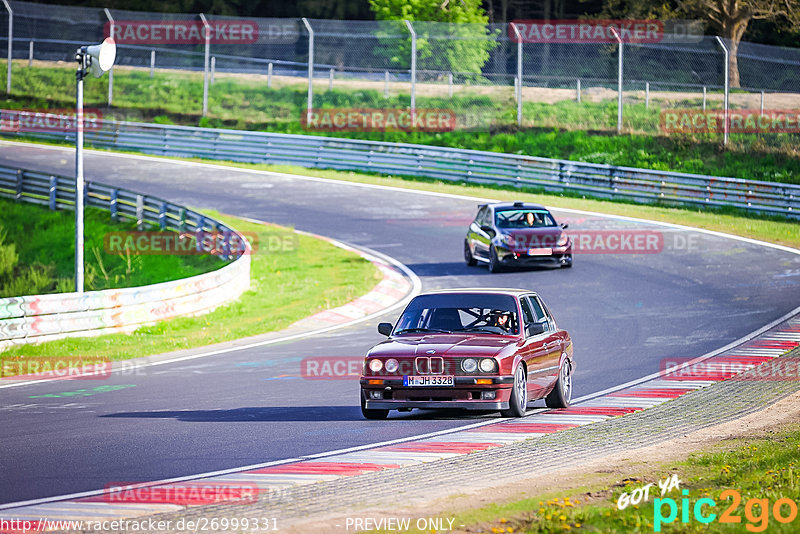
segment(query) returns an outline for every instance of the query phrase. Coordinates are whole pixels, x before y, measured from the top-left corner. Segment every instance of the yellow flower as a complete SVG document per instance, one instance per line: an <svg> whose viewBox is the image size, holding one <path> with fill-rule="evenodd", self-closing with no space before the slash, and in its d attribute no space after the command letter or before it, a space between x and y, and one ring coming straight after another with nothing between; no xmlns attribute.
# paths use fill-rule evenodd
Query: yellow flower
<svg viewBox="0 0 800 534"><path fill-rule="evenodd" d="M559 519L562 521L565 521L566 520L566 516L565 515L561 515L560 517L559 515Z"/></svg>
<svg viewBox="0 0 800 534"><path fill-rule="evenodd" d="M580 528L581 527L581 523L575 523L575 525L574 525L576 528Z"/></svg>
<svg viewBox="0 0 800 534"><path fill-rule="evenodd" d="M504 518L502 518L498 521L500 521L500 523L505 523L508 521Z"/></svg>

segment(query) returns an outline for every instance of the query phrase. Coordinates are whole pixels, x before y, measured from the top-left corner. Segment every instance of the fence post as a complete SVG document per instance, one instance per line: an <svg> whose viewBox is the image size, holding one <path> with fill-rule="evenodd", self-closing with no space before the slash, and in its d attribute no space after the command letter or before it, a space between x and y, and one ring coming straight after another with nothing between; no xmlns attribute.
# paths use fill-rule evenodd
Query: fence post
<svg viewBox="0 0 800 534"><path fill-rule="evenodd" d="M512 22L510 24L514 32L517 42L517 96L517 123L518 127L522 125L522 97L523 75L523 54L522 39L520 33L516 24Z"/></svg>
<svg viewBox="0 0 800 534"><path fill-rule="evenodd" d="M619 33L615 28L611 27L610 29L618 43L618 101L617 124L617 133L621 135L622 129L623 111L622 107L623 99L623 42Z"/></svg>
<svg viewBox="0 0 800 534"><path fill-rule="evenodd" d="M268 74L267 87L270 88L272 87L272 85L273 63L270 62L268 65Z"/></svg>
<svg viewBox="0 0 800 534"><path fill-rule="evenodd" d="M156 54L155 50L151 50L150 57L150 78L153 78L154 76L155 62Z"/></svg>
<svg viewBox="0 0 800 534"><path fill-rule="evenodd" d="M109 208L111 220L115 222L118 221L118 190L119 189L115 188L111 191L109 203Z"/></svg>
<svg viewBox="0 0 800 534"><path fill-rule="evenodd" d="M199 14L204 27L204 39L205 43L204 60L204 73L203 96L203 103L202 116L206 117L208 109L208 93L210 57L210 42L211 30L206 18L203 13Z"/></svg>
<svg viewBox="0 0 800 534"><path fill-rule="evenodd" d="M384 83L384 98L388 98L389 96L389 74L388 69L386 72L385 70Z"/></svg>
<svg viewBox="0 0 800 534"><path fill-rule="evenodd" d="M30 41L29 42L29 62L28 66L31 67L33 62L34 54L34 41L32 40Z"/></svg>
<svg viewBox="0 0 800 534"><path fill-rule="evenodd" d="M723 145L727 146L729 134L729 73L730 69L729 58L729 51L727 47L719 36L716 36L716 40L724 52L724 59L725 63L724 70L724 134Z"/></svg>
<svg viewBox="0 0 800 534"><path fill-rule="evenodd" d="M766 93L762 90L760 94L760 114L763 115L764 111L765 94Z"/></svg>
<svg viewBox="0 0 800 534"><path fill-rule="evenodd" d="M448 95L452 100L453 92L453 76L452 72L448 72Z"/></svg>
<svg viewBox="0 0 800 534"><path fill-rule="evenodd" d="M58 179L54 176L50 176L49 185L49 208L51 211L55 211L57 207L57 187Z"/></svg>
<svg viewBox="0 0 800 534"><path fill-rule="evenodd" d="M21 198L22 194L23 186L23 172L20 168L16 172L16 185L15 200L17 201Z"/></svg>
<svg viewBox="0 0 800 534"><path fill-rule="evenodd" d="M303 17L302 20L309 34L308 47L309 51L308 64L308 83L307 106L307 115L306 120L310 123L311 114L313 107L313 83L314 61L314 32L307 18Z"/></svg>
<svg viewBox="0 0 800 534"><path fill-rule="evenodd" d="M7 0L2 0L5 7L8 13L8 35L7 58L7 78L6 93L10 95L11 89L12 70L13 48L13 12Z"/></svg>
<svg viewBox="0 0 800 534"><path fill-rule="evenodd" d="M113 102L113 75L114 69L112 65L108 72L108 106L111 107ZM114 38L114 24L115 22L108 9L104 8L105 14L109 22L109 37Z"/></svg>
<svg viewBox="0 0 800 534"><path fill-rule="evenodd" d="M144 212L144 197L141 195L136 195L136 212L137 226L137 230L142 231Z"/></svg>
<svg viewBox="0 0 800 534"><path fill-rule="evenodd" d="M212 56L211 58L210 75L210 82L212 85L215 81L215 68L216 58Z"/></svg>
<svg viewBox="0 0 800 534"><path fill-rule="evenodd" d="M166 228L166 216L167 206L166 202L162 202L160 206L159 215L159 226L162 231Z"/></svg>
<svg viewBox="0 0 800 534"><path fill-rule="evenodd" d="M650 91L650 86L649 82L646 82L645 93L646 91L646 109L649 109Z"/></svg>
<svg viewBox="0 0 800 534"><path fill-rule="evenodd" d="M416 57L417 35L410 21L404 20L405 24L411 35L411 97L410 104L412 116L413 117L415 110L415 95L416 73Z"/></svg>
<svg viewBox="0 0 800 534"><path fill-rule="evenodd" d="M334 69L332 68L330 69L329 70L329 88L327 89L331 90L333 89L334 73Z"/></svg>
<svg viewBox="0 0 800 534"><path fill-rule="evenodd" d="M576 90L576 99L577 103L581 103L581 82L579 78L577 79Z"/></svg>
<svg viewBox="0 0 800 534"><path fill-rule="evenodd" d="M707 89L704 85L703 90L703 94L702 107L703 111L706 111L707 103Z"/></svg>

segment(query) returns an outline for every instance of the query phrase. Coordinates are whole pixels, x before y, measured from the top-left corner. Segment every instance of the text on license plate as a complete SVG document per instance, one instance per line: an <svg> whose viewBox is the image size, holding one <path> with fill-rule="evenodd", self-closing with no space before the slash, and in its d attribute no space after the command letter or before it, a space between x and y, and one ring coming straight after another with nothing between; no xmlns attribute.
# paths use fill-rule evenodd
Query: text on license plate
<svg viewBox="0 0 800 534"><path fill-rule="evenodd" d="M552 248L530 248L528 251L528 255L532 256L551 255L552 255Z"/></svg>
<svg viewBox="0 0 800 534"><path fill-rule="evenodd" d="M453 386L454 386L454 375L439 375L411 376L407 375L403 377L403 385L407 387Z"/></svg>

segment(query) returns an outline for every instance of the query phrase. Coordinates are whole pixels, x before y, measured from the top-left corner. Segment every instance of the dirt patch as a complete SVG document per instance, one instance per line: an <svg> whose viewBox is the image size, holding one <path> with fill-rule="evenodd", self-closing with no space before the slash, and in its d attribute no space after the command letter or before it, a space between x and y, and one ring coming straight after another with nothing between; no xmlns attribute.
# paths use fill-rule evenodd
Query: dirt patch
<svg viewBox="0 0 800 534"><path fill-rule="evenodd" d="M460 486L450 495L432 494L419 494L412 502L406 499L402 507L365 507L346 515L332 515L290 525L281 530L294 534L309 532L329 534L346 532L346 518L390 519L411 517L413 526L417 518L445 518L445 527L447 518L495 503L513 502L547 493L567 493L588 485L611 485L625 478L635 478L646 472L656 472L663 464L686 459L690 454L710 447L725 440L752 437L763 438L768 431L778 430L785 425L800 422L800 391L767 408L736 420L706 428L654 445L596 458L577 466L563 468L556 477L551 473L533 476L523 475L513 479L507 479L501 484L477 481L468 486ZM588 501L608 498L606 494L586 495ZM453 532L466 532L457 525L453 525Z"/></svg>

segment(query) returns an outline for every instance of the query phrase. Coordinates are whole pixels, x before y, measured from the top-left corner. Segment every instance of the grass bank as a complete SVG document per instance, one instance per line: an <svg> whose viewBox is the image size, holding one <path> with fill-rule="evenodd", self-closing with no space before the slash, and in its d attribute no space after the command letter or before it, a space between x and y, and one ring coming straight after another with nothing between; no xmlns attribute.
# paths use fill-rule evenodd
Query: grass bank
<svg viewBox="0 0 800 534"><path fill-rule="evenodd" d="M356 254L337 247L323 240L295 233L289 228L253 223L205 209L206 214L224 222L240 231L256 233L262 247L252 255L250 289L235 302L223 306L206 315L173 319L137 329L133 334L115 334L91 338L74 338L12 348L2 353L2 360L17 360L74 356L119 360L202 346L280 330L302 318L323 310L341 305L369 291L381 280L382 276L373 265ZM265 247L266 243L282 243L281 247Z"/></svg>
<svg viewBox="0 0 800 534"><path fill-rule="evenodd" d="M800 152L796 134L733 134L728 149L723 149L719 135L666 135L658 129L662 109L678 107L700 108L700 103L691 99L652 100L649 107L637 100L625 104L625 128L628 134L616 135L616 105L614 100L590 101L524 102L524 128L515 127L516 111L507 87L482 87L455 93L453 97L425 96L423 83L416 101L417 108L451 109L467 122L480 124L476 131L430 132L310 132L299 123L306 109L306 86L299 78L267 88L265 76L221 74L209 90L209 115L202 118L202 73L171 71L156 72L152 79L144 69L121 68L115 71L114 109L107 109L107 78L86 80L86 108L99 108L106 114L132 120L274 132L315 134L494 151L598 163L792 183L800 183ZM71 109L74 104L74 69L70 66L24 66L20 61L13 66L14 86L11 96L0 102L2 108L51 109ZM316 90L314 104L317 108L407 108L411 102L408 92L394 92L386 99L379 90L359 88L356 82L345 82L341 88Z"/></svg>
<svg viewBox="0 0 800 534"><path fill-rule="evenodd" d="M70 211L53 211L41 206L0 198L0 297L31 295L74 291L74 247L75 224L74 213ZM216 270L226 264L217 257L206 255L122 255L109 252L104 245L104 236L110 232L136 231L136 223L115 223L110 220L109 213L92 207L85 210L85 287L87 291L148 285Z"/></svg>
<svg viewBox="0 0 800 534"><path fill-rule="evenodd" d="M797 504L800 499L800 479L797 472L800 461L800 424L786 426L762 438L751 437L728 440L692 454L685 461L662 463L643 469L640 475L626 477L610 484L589 482L586 486L559 493L546 493L509 503L493 504L456 517L454 523L466 525L465 532L493 534L517 532L534 534L570 531L614 534L620 532L660 532L679 533L720 532L767 532L797 533ZM674 473L681 483L662 494L658 482L669 481ZM630 503L630 497L638 490L639 502L635 505ZM649 498L645 502L643 488L652 483L648 491ZM784 521L776 518L776 502L780 516Z"/></svg>

